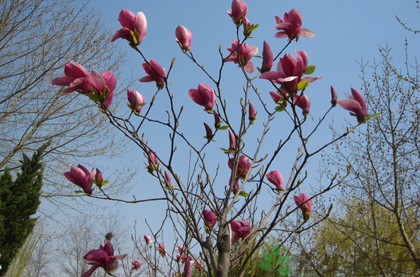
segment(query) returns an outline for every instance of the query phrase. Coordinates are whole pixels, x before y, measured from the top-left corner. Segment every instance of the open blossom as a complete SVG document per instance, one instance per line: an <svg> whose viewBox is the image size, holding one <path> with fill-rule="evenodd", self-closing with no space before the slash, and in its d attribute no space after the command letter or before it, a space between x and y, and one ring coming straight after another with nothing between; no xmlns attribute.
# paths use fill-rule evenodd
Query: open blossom
<svg viewBox="0 0 420 277"><path fill-rule="evenodd" d="M322 77L302 77L308 68L308 57L305 51L302 50L297 52L297 59L291 55L286 55L281 58L277 66L277 71L271 71L261 74L260 78L270 80L275 83L280 84L290 93L296 93L298 90L298 83L304 81L313 82L319 79L322 79Z"/></svg>
<svg viewBox="0 0 420 277"><path fill-rule="evenodd" d="M248 46L248 45L244 43L240 44L241 43L237 40L233 40L232 43L232 47L227 50L231 52L231 55L224 61L228 62L232 61L235 63L237 63L245 69L248 73L252 73L254 70L254 66L252 62L250 62L250 59L255 56L258 51L258 47L254 46Z"/></svg>
<svg viewBox="0 0 420 277"><path fill-rule="evenodd" d="M244 239L248 237L251 233L251 228L249 222L245 219L244 218L243 222L237 221L231 221L230 224L232 230L235 234L232 238L231 245L236 244L240 238Z"/></svg>
<svg viewBox="0 0 420 277"><path fill-rule="evenodd" d="M196 89L190 89L188 92L189 97L196 103L199 105L204 106L204 107L207 112L211 112L212 111L215 104L216 98L215 94L213 90L211 87L205 84L199 84L198 88Z"/></svg>
<svg viewBox="0 0 420 277"><path fill-rule="evenodd" d="M273 63L273 52L271 47L265 40L264 42L263 50L262 54L263 60L261 68L261 73L263 73L271 70Z"/></svg>
<svg viewBox="0 0 420 277"><path fill-rule="evenodd" d="M296 42L299 38L299 36L309 37L313 37L315 34L311 31L307 29L301 27L302 25L302 18L300 13L297 9L293 9L284 14L283 20L277 16L275 17L277 24L275 28L280 31L275 34L275 37L279 38L283 38L288 37L290 41L296 39Z"/></svg>
<svg viewBox="0 0 420 277"><path fill-rule="evenodd" d="M181 25L180 25L175 29L176 40L184 52L190 49L192 40L192 34L190 30L189 30L185 27Z"/></svg>
<svg viewBox="0 0 420 277"><path fill-rule="evenodd" d="M285 189L284 188L283 183L283 178L280 172L278 171L271 171L270 173L266 174L266 178L273 184L275 185L276 189L281 190Z"/></svg>
<svg viewBox="0 0 420 277"><path fill-rule="evenodd" d="M164 85L165 85L166 71L158 62L154 60L150 60L150 62L148 63L143 63L142 66L144 70L148 75L148 76L143 77L138 81L143 82L151 82L155 81L158 88L159 89L163 89Z"/></svg>
<svg viewBox="0 0 420 277"><path fill-rule="evenodd" d="M93 265L90 269L82 274L82 277L89 277L97 268L101 267L108 273L115 272L118 268L118 259L124 259L127 255L114 255L114 250L112 245L109 240L104 240L104 246L100 245L99 249L90 250L83 258L84 258L86 264Z"/></svg>
<svg viewBox="0 0 420 277"><path fill-rule="evenodd" d="M160 243L156 248L156 250L158 250L162 257L165 257L167 255L167 251L165 247L165 244L164 243Z"/></svg>
<svg viewBox="0 0 420 277"><path fill-rule="evenodd" d="M91 173L83 166L79 164L77 167L71 167L70 171L64 173L64 176L70 181L81 188L86 193L90 195L92 192L93 182L91 181L95 179L96 171L94 168Z"/></svg>
<svg viewBox="0 0 420 277"><path fill-rule="evenodd" d="M296 204L302 211L303 217L305 221L305 222L310 218L311 214L312 203L311 202L306 194L302 193L298 196L294 196L294 200Z"/></svg>
<svg viewBox="0 0 420 277"><path fill-rule="evenodd" d="M136 270L140 268L142 264L139 260L136 260L132 262L133 268L131 269Z"/></svg>
<svg viewBox="0 0 420 277"><path fill-rule="evenodd" d="M351 91L352 95L349 99L343 100L338 100L337 103L343 108L350 111L352 116L356 116L359 123L363 123L365 122L368 115L367 114L367 109L365 100L362 94L356 90L352 88Z"/></svg>
<svg viewBox="0 0 420 277"><path fill-rule="evenodd" d="M123 28L119 30L117 30L113 37L110 38L110 42L112 42L119 38L125 39L129 41L131 45L136 46L140 44L143 40L147 33L147 21L145 16L142 12L138 12L136 16L130 11L122 9L119 15L118 19Z"/></svg>
<svg viewBox="0 0 420 277"><path fill-rule="evenodd" d="M247 5L244 1L240 0L233 0L231 6L231 10L228 10L227 12L232 19L234 23L238 26L240 26L242 23L247 13Z"/></svg>
<svg viewBox="0 0 420 277"><path fill-rule="evenodd" d="M101 74L96 71L92 71L88 78L92 85L94 89L93 89L92 93L98 96L99 101L104 107L108 108L112 101L114 96L114 91L116 86L117 80L114 74L109 71L105 71L105 72Z"/></svg>
<svg viewBox="0 0 420 277"><path fill-rule="evenodd" d="M202 212L206 227L208 230L212 230L217 221L217 217L215 213L213 211L209 210L203 210L203 212Z"/></svg>
<svg viewBox="0 0 420 277"><path fill-rule="evenodd" d="M134 90L127 90L127 97L131 110L137 115L139 115L143 107L143 105L145 102L143 95L141 95L138 91Z"/></svg>
<svg viewBox="0 0 420 277"><path fill-rule="evenodd" d="M241 178L245 178L251 168L251 165L247 156L243 155L242 154L239 158L237 166L237 170L236 173L237 177ZM230 160L229 158L228 165L231 170L232 169L234 162L235 158L231 158Z"/></svg>
<svg viewBox="0 0 420 277"><path fill-rule="evenodd" d="M144 235L144 239L147 245L151 243L152 242L153 242L150 236L146 235Z"/></svg>
<svg viewBox="0 0 420 277"><path fill-rule="evenodd" d="M74 91L80 92L85 94L90 92L92 86L89 82L88 78L89 74L87 70L81 65L74 61L70 61L70 64L65 64L64 72L65 76L54 78L51 82L51 84L61 86L70 86L62 91L64 93L70 93Z"/></svg>
<svg viewBox="0 0 420 277"><path fill-rule="evenodd" d="M308 113L309 115L310 107L310 101L306 94L300 95L296 94L293 98L293 103L302 109L302 114L306 116Z"/></svg>

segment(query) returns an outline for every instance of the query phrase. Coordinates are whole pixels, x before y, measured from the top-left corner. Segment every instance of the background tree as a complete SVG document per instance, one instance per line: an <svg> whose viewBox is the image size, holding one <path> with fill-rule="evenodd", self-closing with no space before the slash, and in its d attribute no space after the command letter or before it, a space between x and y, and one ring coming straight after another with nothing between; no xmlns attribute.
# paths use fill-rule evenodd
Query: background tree
<svg viewBox="0 0 420 277"><path fill-rule="evenodd" d="M300 254L304 257L297 268L306 272L316 270L320 275L333 276L337 273L348 275L380 275L384 276L407 275L417 275L420 269L419 211L420 207L418 199L420 190L419 177L420 164L419 131L420 114L419 81L419 67L417 63L409 65L407 57L404 71L398 69L393 63L389 48L380 48L381 58L379 62L373 61L372 67L361 62L363 87L369 109L375 113L381 113L380 117L369 120L366 125L337 146L337 157L328 157L328 164L337 164L343 167L348 166L352 175L343 182L342 191L346 198L341 198L340 205L342 211L319 225L309 238L302 238Z"/></svg>
<svg viewBox="0 0 420 277"><path fill-rule="evenodd" d="M64 170L69 168L69 161L97 155L114 155L112 146L116 141L113 136L109 136L100 111L85 108L92 106L90 102L74 95L63 95L60 88L50 85L53 76L61 75L63 70L62 66L72 60L76 60L88 67L93 66L99 70L111 69L115 71L124 61L124 55L116 51L110 51L108 40L110 30L105 29L100 12L88 8L88 3L75 3L69 0L1 0L0 27L0 142L0 171L7 166L12 172L18 169L19 165L17 153L22 152L34 151L44 143L51 140L51 147L44 153L45 169L42 196L63 195L70 195L67 185L56 181L55 177L61 175ZM100 140L95 136L100 128ZM59 199L47 198L52 202Z"/></svg>
<svg viewBox="0 0 420 277"><path fill-rule="evenodd" d="M1 273L6 273L11 262L16 255L35 226L36 218L31 218L36 212L40 203L39 197L42 184L42 176L43 166L41 162L41 158L44 151L49 144L44 145L30 158L24 154L22 161L21 172L17 174L15 181L7 167L0 179L0 246L1 252L0 263L2 266Z"/></svg>

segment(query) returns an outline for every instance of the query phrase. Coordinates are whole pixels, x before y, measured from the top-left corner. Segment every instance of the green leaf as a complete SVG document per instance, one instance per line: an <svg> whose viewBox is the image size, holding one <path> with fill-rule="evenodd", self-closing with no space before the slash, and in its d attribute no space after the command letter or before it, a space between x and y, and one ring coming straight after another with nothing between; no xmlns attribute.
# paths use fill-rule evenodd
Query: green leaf
<svg viewBox="0 0 420 277"><path fill-rule="evenodd" d="M285 276L289 275L292 271L290 268L286 267L282 267L277 270L278 272L281 276Z"/></svg>
<svg viewBox="0 0 420 277"><path fill-rule="evenodd" d="M266 271L267 271L271 270L271 264L267 262L264 261L260 263L261 268Z"/></svg>
<svg viewBox="0 0 420 277"><path fill-rule="evenodd" d="M93 100L91 101L99 102L100 100L99 96L95 94L91 94L93 93L89 94L88 95L89 99Z"/></svg>
<svg viewBox="0 0 420 277"><path fill-rule="evenodd" d="M302 81L298 83L297 89L298 91L306 89L309 85L309 81Z"/></svg>
<svg viewBox="0 0 420 277"><path fill-rule="evenodd" d="M366 121L372 118L375 118L380 116L380 113L375 113L377 114L370 115L365 119Z"/></svg>
<svg viewBox="0 0 420 277"><path fill-rule="evenodd" d="M218 129L223 130L225 130L229 128L229 126L222 126Z"/></svg>
<svg viewBox="0 0 420 277"><path fill-rule="evenodd" d="M305 70L304 74L309 75L313 73L314 73L314 72L316 68L316 66L314 65L310 65L309 67L308 65L306 72Z"/></svg>
<svg viewBox="0 0 420 277"><path fill-rule="evenodd" d="M226 152L228 152L228 149L223 148L219 148L223 151Z"/></svg>
<svg viewBox="0 0 420 277"><path fill-rule="evenodd" d="M279 258L277 262L277 264L281 266L286 264L290 261L291 257L289 256L283 256L279 257Z"/></svg>
<svg viewBox="0 0 420 277"><path fill-rule="evenodd" d="M271 264L272 260L272 254L266 251L263 253L264 260L267 262L270 262Z"/></svg>
<svg viewBox="0 0 420 277"><path fill-rule="evenodd" d="M243 197L247 197L249 194L247 192L243 191L242 191L238 194Z"/></svg>
<svg viewBox="0 0 420 277"><path fill-rule="evenodd" d="M275 110L278 112L281 112L285 110L284 106L276 106Z"/></svg>
<svg viewBox="0 0 420 277"><path fill-rule="evenodd" d="M108 180L106 180L102 182L102 186L104 186L108 184Z"/></svg>
<svg viewBox="0 0 420 277"><path fill-rule="evenodd" d="M73 191L76 193L84 193L84 191L83 191L77 190L79 191Z"/></svg>
<svg viewBox="0 0 420 277"><path fill-rule="evenodd" d="M272 252L273 258L274 258L278 257L280 254L280 249L279 245L275 245L272 249L271 254Z"/></svg>

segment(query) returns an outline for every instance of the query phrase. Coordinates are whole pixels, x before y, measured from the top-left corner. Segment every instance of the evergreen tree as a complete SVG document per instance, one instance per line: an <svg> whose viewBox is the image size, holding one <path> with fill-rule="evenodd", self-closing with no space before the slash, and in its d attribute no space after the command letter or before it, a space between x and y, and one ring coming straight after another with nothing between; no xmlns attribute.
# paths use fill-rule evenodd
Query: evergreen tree
<svg viewBox="0 0 420 277"><path fill-rule="evenodd" d="M0 176L0 254L1 252L0 263L1 267L0 275L4 275L13 259L16 255L35 226L36 218L31 218L32 215L35 214L40 203L39 197L42 184L42 176L43 166L40 161L43 153L49 142L38 149L31 159L23 153L23 158L21 161L21 172L17 174L14 181L8 168L5 169L3 175Z"/></svg>

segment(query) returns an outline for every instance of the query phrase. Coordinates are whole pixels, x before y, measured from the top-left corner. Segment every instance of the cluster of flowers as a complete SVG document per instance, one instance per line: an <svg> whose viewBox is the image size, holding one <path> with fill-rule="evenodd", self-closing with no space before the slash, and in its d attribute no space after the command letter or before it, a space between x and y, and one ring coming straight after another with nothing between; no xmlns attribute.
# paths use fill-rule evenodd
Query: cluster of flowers
<svg viewBox="0 0 420 277"><path fill-rule="evenodd" d="M296 52L296 57L287 54L280 58L276 70L271 70L275 59L270 45L264 41L262 56L262 63L259 78L268 80L274 84L279 84L280 88L276 91L271 91L270 95L274 102L284 109L288 103L300 108L305 117L310 111L310 101L304 91L310 83L323 78L304 76L314 73L315 66L309 65L307 53L302 50ZM64 76L53 79L50 84L67 87L62 93L77 92L88 96L92 100L98 103L101 110L106 110L112 102L117 81L115 76L110 71L106 71L101 74L94 70L90 73L81 65L74 61L64 67ZM127 40L131 47L135 48L141 44L147 33L147 21L145 15L141 12L135 14L127 10L121 10L118 19L122 27L110 39L110 43L120 38ZM295 8L284 14L283 19L276 15L275 37L298 41L300 36L311 37L316 35L311 31L302 27L302 16ZM118 266L117 259L123 259L127 255L120 255L114 256L114 250L109 240L105 240L104 246L90 251L84 256L86 263L93 266L82 277L88 277L99 267L103 267L107 273L114 272ZM95 168L90 172L81 164L64 173L65 177L79 187L88 195L92 194L94 182L99 188L106 184L100 170ZM258 47L249 45L233 39L229 54L223 61L237 63L247 73L254 73L254 64L250 61L258 52ZM215 128L219 129L221 124L220 117L215 110L217 96L214 90L207 84L199 84L197 89L192 88L188 92L189 97L197 104L204 107L205 111L214 115ZM338 104L356 117L359 123L365 122L368 117L365 100L357 90L351 89L352 96L345 100L338 100L336 90L331 86L331 106ZM234 0L228 13L237 27L243 25L245 37L250 37L252 32L257 26L253 25L246 17L247 13L247 4L241 0ZM148 75L138 80L142 82L155 82L158 90L163 89L167 83L167 77L166 70L155 60L143 62L142 67ZM246 179L251 169L251 164L247 156L241 154L234 169L235 159L231 157L228 161L228 167L237 173L231 191L235 194L239 192L239 179ZM230 221L230 227L234 234L231 243L235 244L241 239L246 239L252 234L252 228L247 219L240 221ZM190 51L193 36L190 30L183 26L178 26L175 31L176 41L184 53ZM135 115L140 115L142 109L145 104L145 98L137 90L127 90L128 106ZM176 260L185 264L185 276L190 276L191 264L200 270L201 264L193 259L182 246L177 248L179 254ZM310 218L312 209L310 197L303 193L294 197L295 204L301 209L305 222ZM218 218L215 210L204 210L202 214L206 230L209 234L217 222ZM284 190L283 178L280 172L275 170L265 175L267 179L274 186L274 190L279 191ZM237 139L233 131L229 130L229 147L226 152L231 155L237 151ZM157 169L158 163L155 153L149 150L147 168L150 173ZM248 117L251 125L256 118L257 112L253 104L249 102ZM214 135L210 127L204 122L206 137L210 142ZM164 244L160 243L156 248L163 257L168 254ZM171 188L171 178L169 173L165 172L165 181L167 186ZM138 269L142 264L138 261L133 261L133 269ZM149 236L144 237L147 244L152 242Z"/></svg>

